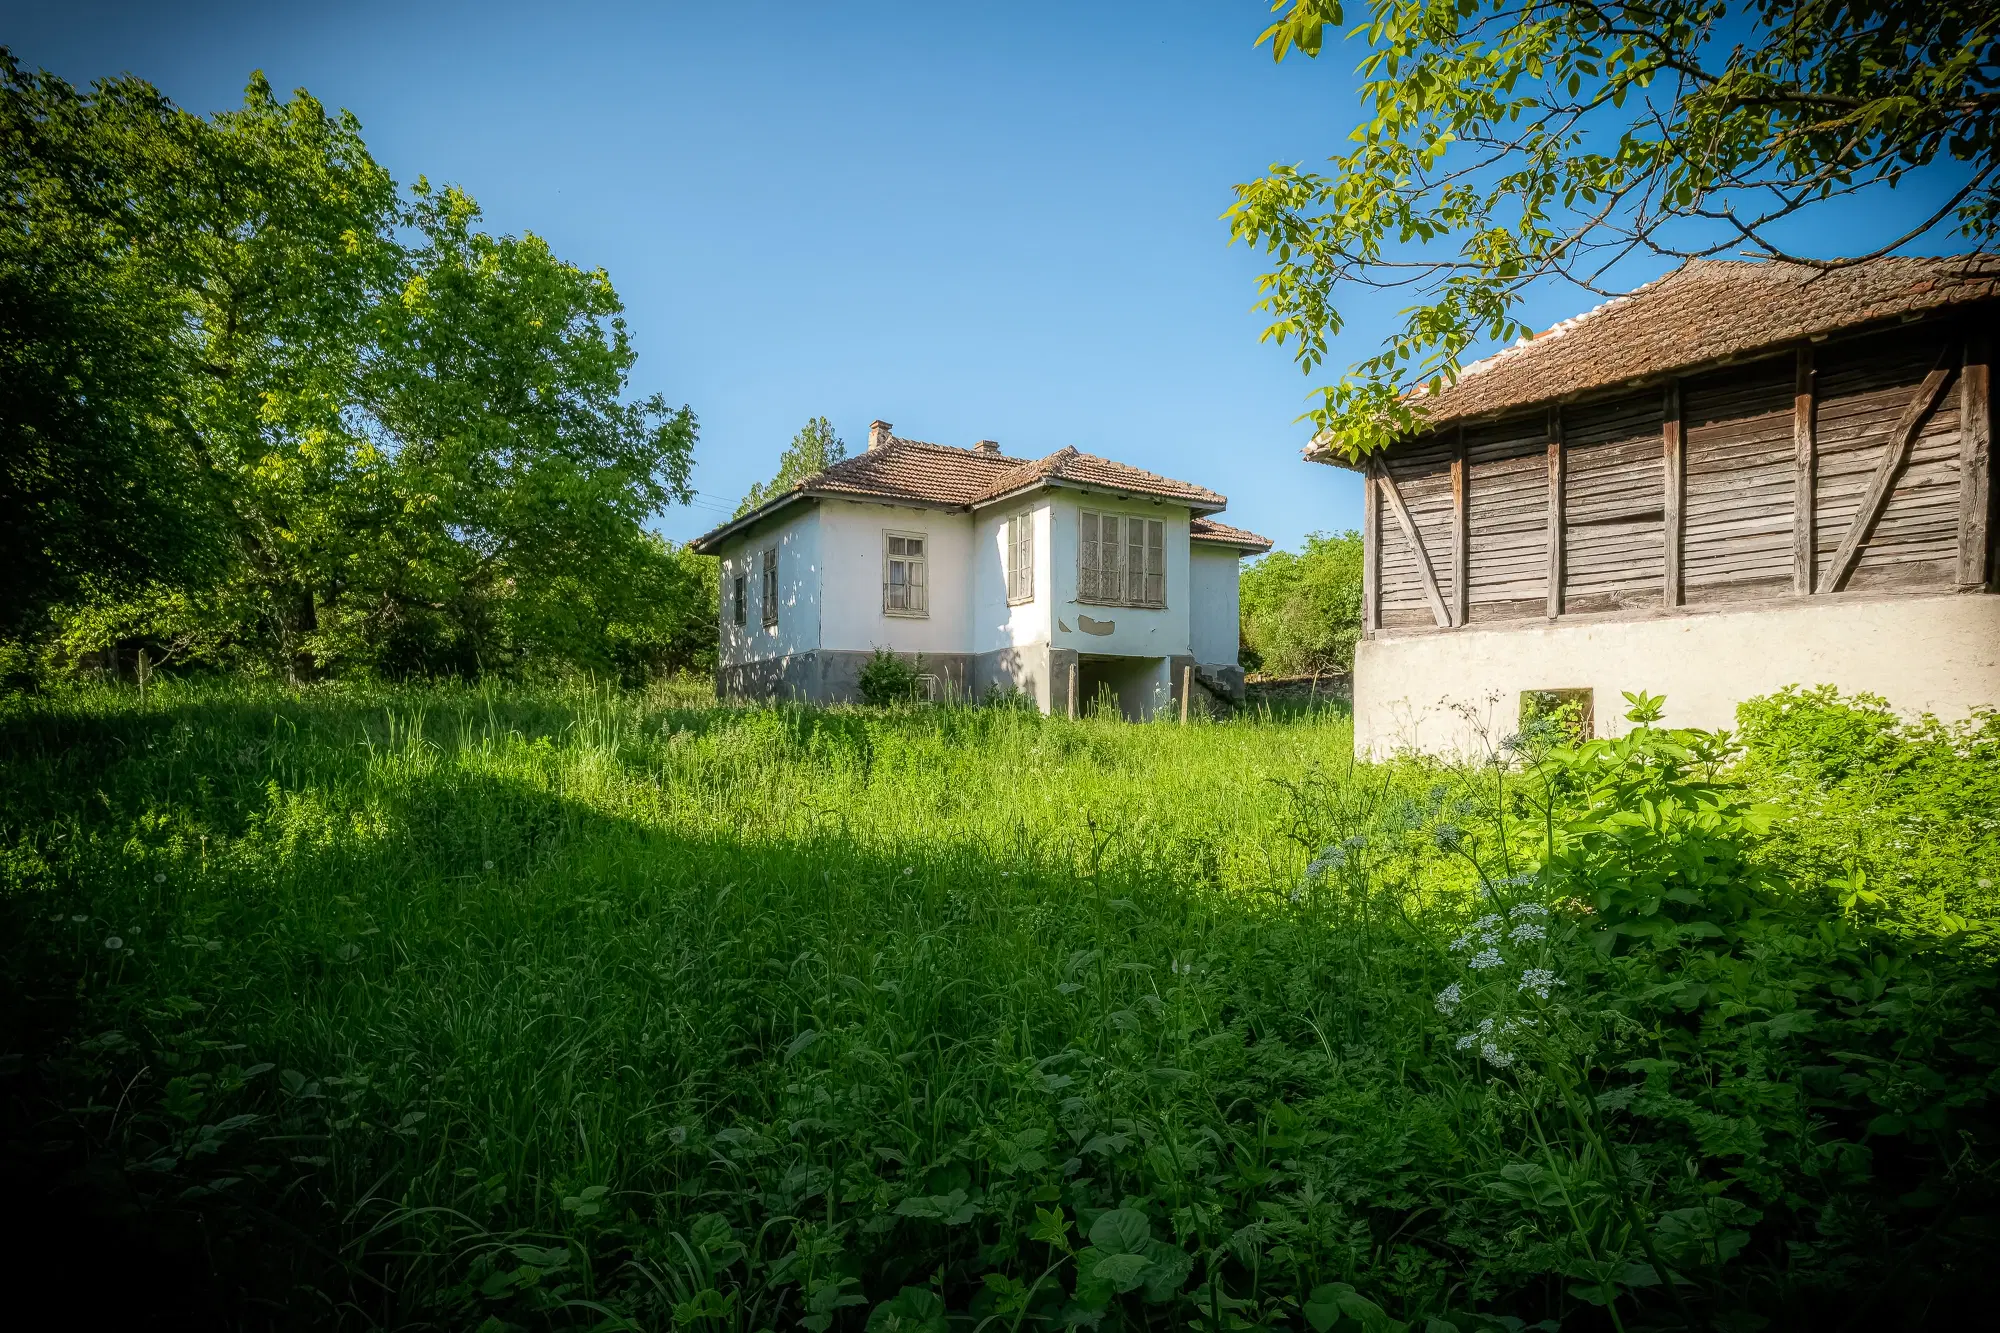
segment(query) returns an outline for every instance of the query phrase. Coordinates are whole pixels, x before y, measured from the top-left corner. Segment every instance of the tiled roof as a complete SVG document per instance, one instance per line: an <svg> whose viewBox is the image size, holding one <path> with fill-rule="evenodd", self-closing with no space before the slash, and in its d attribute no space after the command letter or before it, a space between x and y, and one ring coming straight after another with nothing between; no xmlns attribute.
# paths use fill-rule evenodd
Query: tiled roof
<svg viewBox="0 0 2000 1333"><path fill-rule="evenodd" d="M1227 499L1214 491L1081 452L1071 446L1037 460L1022 463L998 479L975 502L995 499L1052 480L1179 500L1196 507L1223 508Z"/></svg>
<svg viewBox="0 0 2000 1333"><path fill-rule="evenodd" d="M723 537L801 498L816 495L969 508L1054 481L1173 499L1196 509L1222 509L1227 499L1212 491L1067 448L1035 460L890 436L882 443L804 479L748 513L696 539L691 545L697 552L710 553Z"/></svg>
<svg viewBox="0 0 2000 1333"><path fill-rule="evenodd" d="M1190 524L1190 540L1265 552L1272 548L1273 542L1269 539L1246 530L1238 529L1205 517L1195 517Z"/></svg>
<svg viewBox="0 0 2000 1333"><path fill-rule="evenodd" d="M1669 274L1463 368L1457 380L1433 395L1421 388L1409 397L1433 427L1770 350L1801 340L1947 306L2000 296L2000 254L1942 258L1890 257L1831 271L1773 261L1692 260ZM1337 461L1333 449L1318 443L1307 448L1308 457Z"/></svg>

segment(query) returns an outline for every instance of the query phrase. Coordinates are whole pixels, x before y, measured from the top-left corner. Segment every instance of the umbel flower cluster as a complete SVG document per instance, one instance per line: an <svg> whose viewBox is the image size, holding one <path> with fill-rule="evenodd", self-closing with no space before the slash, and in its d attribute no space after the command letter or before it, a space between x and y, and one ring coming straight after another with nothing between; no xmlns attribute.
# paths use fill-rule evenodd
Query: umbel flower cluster
<svg viewBox="0 0 2000 1333"><path fill-rule="evenodd" d="M1470 954L1466 966L1477 975L1482 989L1497 981L1504 985L1505 972L1521 967L1512 987L1514 995L1525 994L1544 1001L1565 984L1549 967L1525 966L1517 959L1521 950L1543 945L1547 941L1549 909L1537 903L1520 903L1504 913L1484 915L1450 944L1453 951ZM1534 1018L1487 1016L1472 1031L1457 1038L1457 1050L1477 1050L1481 1059L1497 1068L1509 1068L1517 1058L1503 1043L1507 1037L1537 1024ZM1453 982L1434 998L1439 1012L1450 1017L1468 1002L1465 983Z"/></svg>

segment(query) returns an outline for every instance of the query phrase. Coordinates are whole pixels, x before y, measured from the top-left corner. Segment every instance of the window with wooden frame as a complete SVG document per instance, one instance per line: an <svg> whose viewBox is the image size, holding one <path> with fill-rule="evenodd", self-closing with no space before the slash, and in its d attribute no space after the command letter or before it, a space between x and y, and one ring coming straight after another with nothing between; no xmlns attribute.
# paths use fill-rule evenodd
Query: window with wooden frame
<svg viewBox="0 0 2000 1333"><path fill-rule="evenodd" d="M928 616L927 534L885 532L883 610L886 615L909 617Z"/></svg>
<svg viewBox="0 0 2000 1333"><path fill-rule="evenodd" d="M772 546L764 550L760 556L762 580L762 598L761 605L762 625L773 628L778 622L779 602L778 547Z"/></svg>
<svg viewBox="0 0 2000 1333"><path fill-rule="evenodd" d="M1009 604L1031 602L1035 597L1034 577L1033 530L1034 520L1031 512L1008 518L1005 531L1005 548L1007 599Z"/></svg>
<svg viewBox="0 0 2000 1333"><path fill-rule="evenodd" d="M1089 603L1164 608L1164 521L1080 510L1078 601Z"/></svg>
<svg viewBox="0 0 2000 1333"><path fill-rule="evenodd" d="M746 622L747 580L746 576L739 574L732 579L732 621L737 626L743 626Z"/></svg>

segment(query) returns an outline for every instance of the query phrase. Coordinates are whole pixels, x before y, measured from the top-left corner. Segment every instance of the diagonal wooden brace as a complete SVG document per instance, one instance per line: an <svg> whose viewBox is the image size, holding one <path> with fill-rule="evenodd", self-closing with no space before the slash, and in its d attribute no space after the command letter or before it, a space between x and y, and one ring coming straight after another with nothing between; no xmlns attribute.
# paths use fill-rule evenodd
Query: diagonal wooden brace
<svg viewBox="0 0 2000 1333"><path fill-rule="evenodd" d="M1890 436L1889 442L1857 511L1830 562L1826 574L1819 586L1820 591L1841 591L1857 563L1862 548L1885 509L1923 423L1939 401L1951 376L1948 347L1918 388Z"/></svg>
<svg viewBox="0 0 2000 1333"><path fill-rule="evenodd" d="M1385 464L1376 471L1386 499L1413 551L1417 567L1422 579L1426 596L1438 627L1451 627L1452 619L1443 598L1420 534L1393 478Z"/></svg>

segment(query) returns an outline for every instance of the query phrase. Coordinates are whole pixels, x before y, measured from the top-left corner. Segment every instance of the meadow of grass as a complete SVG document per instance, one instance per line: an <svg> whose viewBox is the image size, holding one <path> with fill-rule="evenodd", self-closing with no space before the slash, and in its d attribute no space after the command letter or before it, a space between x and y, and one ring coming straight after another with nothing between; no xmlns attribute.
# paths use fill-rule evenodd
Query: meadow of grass
<svg viewBox="0 0 2000 1333"><path fill-rule="evenodd" d="M1798 888L1760 848L1769 817L1684 738L1531 764L1541 785L1494 768L1352 764L1348 722L1335 710L1180 726L1046 718L1008 707L866 711L717 707L691 691L405 689L308 692L195 684L78 690L13 703L4 721L5 1108L10 1191L151 1276L143 1304L213 1326L1010 1329L1068 1326L1266 1328L1764 1326L1823 1327L1828 1310L1913 1327L1971 1277L1966 1257L1991 1240L1996 1153L1983 1124L1998 1065L1990 960L1965 931L1899 932L1850 882ZM1967 824L1968 855L1992 857L1993 837Z"/></svg>

